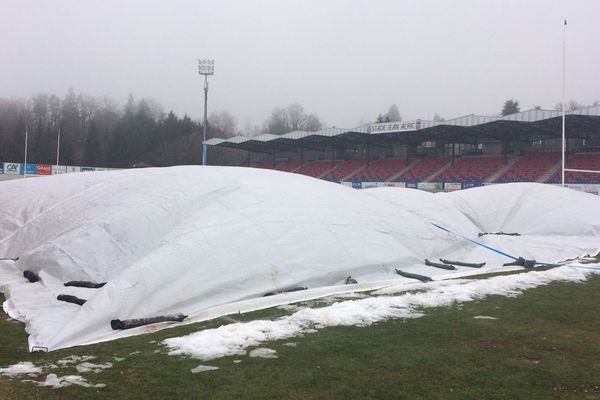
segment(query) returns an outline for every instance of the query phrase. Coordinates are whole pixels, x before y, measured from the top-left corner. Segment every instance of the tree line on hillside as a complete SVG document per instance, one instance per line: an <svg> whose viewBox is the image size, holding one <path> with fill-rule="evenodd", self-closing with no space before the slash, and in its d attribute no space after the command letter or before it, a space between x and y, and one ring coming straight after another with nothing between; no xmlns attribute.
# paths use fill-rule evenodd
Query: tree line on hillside
<svg viewBox="0 0 600 400"><path fill-rule="evenodd" d="M42 164L55 164L59 137L60 141L60 164L105 167L129 167L135 164L162 166L197 164L201 161L203 125L186 115L180 117L172 111L165 113L161 104L151 99L135 100L131 94L124 106L120 106L112 99L95 97L83 94L76 94L71 88L62 99L55 95L39 94L27 100L0 98L0 161L13 162L24 162L25 138L27 130L28 162ZM286 107L276 107L261 128L253 127L252 134L269 133L280 135L295 130L315 131L321 128L321 122L315 114L306 114L301 104L295 103ZM227 111L217 111L210 114L208 122L208 138L228 138L239 134L236 118ZM209 155L209 164L240 164L248 159L245 154L224 148L211 148Z"/></svg>
<svg viewBox="0 0 600 400"><path fill-rule="evenodd" d="M143 99L136 102L131 95L125 105L120 107L111 99L88 96L69 90L63 99L55 95L39 94L29 100L11 99L0 99L0 161L22 162L24 158L25 134L27 129L28 162L52 164L56 163L58 140L60 134L60 165L83 165L107 167L125 167L140 161L157 166L178 164L197 163L201 141L201 126L187 116L179 117L174 112L164 113L161 105L150 99Z"/></svg>

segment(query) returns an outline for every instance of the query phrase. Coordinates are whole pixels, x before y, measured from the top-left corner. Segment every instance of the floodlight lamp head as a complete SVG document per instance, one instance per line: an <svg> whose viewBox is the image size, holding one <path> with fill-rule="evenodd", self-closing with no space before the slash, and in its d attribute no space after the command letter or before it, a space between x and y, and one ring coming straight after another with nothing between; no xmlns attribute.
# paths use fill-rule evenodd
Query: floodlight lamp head
<svg viewBox="0 0 600 400"><path fill-rule="evenodd" d="M204 59L200 60L198 60L198 70L199 74L204 75L213 75L214 73L214 60Z"/></svg>

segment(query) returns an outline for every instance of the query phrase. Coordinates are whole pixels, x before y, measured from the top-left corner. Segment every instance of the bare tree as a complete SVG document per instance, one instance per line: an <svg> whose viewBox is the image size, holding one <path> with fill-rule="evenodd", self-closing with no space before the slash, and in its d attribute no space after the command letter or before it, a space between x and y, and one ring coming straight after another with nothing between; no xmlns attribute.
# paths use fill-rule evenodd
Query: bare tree
<svg viewBox="0 0 600 400"><path fill-rule="evenodd" d="M208 122L211 132L211 136L216 137L227 138L235 136L237 133L237 120L229 111L223 110L219 111L211 112L208 118Z"/></svg>
<svg viewBox="0 0 600 400"><path fill-rule="evenodd" d="M279 135L297 130L314 131L321 129L322 123L316 114L306 114L303 107L298 103L293 103L285 108L277 107L273 110L271 115L265 122L265 130L269 133Z"/></svg>

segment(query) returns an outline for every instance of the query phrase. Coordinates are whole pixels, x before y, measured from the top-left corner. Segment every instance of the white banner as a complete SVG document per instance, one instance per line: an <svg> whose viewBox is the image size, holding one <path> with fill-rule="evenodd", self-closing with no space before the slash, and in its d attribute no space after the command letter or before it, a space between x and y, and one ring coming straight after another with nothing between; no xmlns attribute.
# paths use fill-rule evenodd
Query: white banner
<svg viewBox="0 0 600 400"><path fill-rule="evenodd" d="M52 168L52 175L63 174L67 172L67 167L63 165L58 165L60 166L53 165Z"/></svg>
<svg viewBox="0 0 600 400"><path fill-rule="evenodd" d="M371 134L375 134L395 132L400 132L415 131L421 129L422 123L423 122L419 119L412 121L402 121L383 123L371 124L367 129L367 133Z"/></svg>
<svg viewBox="0 0 600 400"><path fill-rule="evenodd" d="M445 182L447 183L444 183L444 189L447 190L458 190L462 189L462 183L449 182Z"/></svg>
<svg viewBox="0 0 600 400"><path fill-rule="evenodd" d="M380 187L399 187L403 188L407 186L405 182L363 182L357 181L353 182L349 181L344 181L346 182L341 182L342 185L351 187L359 189L371 188Z"/></svg>

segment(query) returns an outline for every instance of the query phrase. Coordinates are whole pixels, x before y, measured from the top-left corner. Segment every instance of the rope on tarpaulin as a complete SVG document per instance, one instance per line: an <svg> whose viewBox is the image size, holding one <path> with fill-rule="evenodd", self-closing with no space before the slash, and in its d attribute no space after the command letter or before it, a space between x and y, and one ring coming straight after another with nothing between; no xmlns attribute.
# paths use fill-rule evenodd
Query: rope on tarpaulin
<svg viewBox="0 0 600 400"><path fill-rule="evenodd" d="M464 236L453 231L438 224L431 222L432 225L448 233L452 234L470 242L514 260L513 262L502 264L505 266L522 266L526 268L533 268L536 266L544 267L542 266L557 267L564 266L572 268L586 269L591 270L600 271L600 268L596 267L590 267L567 264L560 264L539 262L535 260L527 260L522 257L516 257L505 252Z"/></svg>

